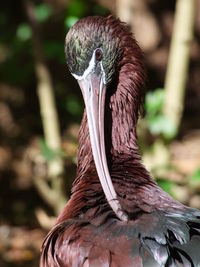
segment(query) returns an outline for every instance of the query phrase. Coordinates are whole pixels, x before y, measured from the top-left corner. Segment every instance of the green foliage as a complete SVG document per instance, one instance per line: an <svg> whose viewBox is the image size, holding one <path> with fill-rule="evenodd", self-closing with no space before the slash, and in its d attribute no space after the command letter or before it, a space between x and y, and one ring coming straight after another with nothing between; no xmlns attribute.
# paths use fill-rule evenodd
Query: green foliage
<svg viewBox="0 0 200 267"><path fill-rule="evenodd" d="M85 1L79 0L70 0L67 9L67 15L69 16L73 16L79 18L85 15L89 10L89 5L86 4Z"/></svg>
<svg viewBox="0 0 200 267"><path fill-rule="evenodd" d="M148 120L147 120L150 132L154 135L157 135L162 134L165 138L169 139L173 137L175 134L175 129L173 125L169 120L169 119L164 116L165 115L159 114L158 115L148 118Z"/></svg>
<svg viewBox="0 0 200 267"><path fill-rule="evenodd" d="M17 84L24 85L30 82L30 80L33 76L33 61L31 55L32 51L31 49L31 45L29 39L30 34L29 31L28 25L22 24L20 24L16 31L16 36L13 36L12 42L11 43L9 39L6 43L4 40L2 47L5 50L4 55L4 60L1 62L0 67L0 79L3 79L5 81L9 81L9 83L13 84ZM26 67L20 69L19 66L25 65ZM25 58L29 58L30 59L25 61Z"/></svg>
<svg viewBox="0 0 200 267"><path fill-rule="evenodd" d="M159 88L152 92L148 92L146 96L145 102L145 106L147 113L151 115L155 115L159 112L161 111L163 105L164 99L164 90L161 88Z"/></svg>
<svg viewBox="0 0 200 267"><path fill-rule="evenodd" d="M37 5L35 9L35 13L36 17L39 22L45 22L49 19L52 14L52 8L47 4L42 3L42 4Z"/></svg>
<svg viewBox="0 0 200 267"><path fill-rule="evenodd" d="M19 25L17 29L16 34L17 38L22 41L26 41L30 39L32 35L32 31L30 27L27 23L23 23Z"/></svg>
<svg viewBox="0 0 200 267"><path fill-rule="evenodd" d="M63 46L64 48L63 42L55 41L46 41L44 44L44 49L45 57L49 59L54 59L56 58L61 64L65 64L65 59L64 50Z"/></svg>
<svg viewBox="0 0 200 267"><path fill-rule="evenodd" d="M75 16L67 16L65 19L64 24L66 28L70 28L76 23L79 18Z"/></svg>
<svg viewBox="0 0 200 267"><path fill-rule="evenodd" d="M74 23L80 18L86 15L88 11L88 5L86 5L84 1L80 0L72 0L74 1L70 1L67 8L67 15L64 22L65 27L68 29L73 26Z"/></svg>
<svg viewBox="0 0 200 267"><path fill-rule="evenodd" d="M190 186L195 187L199 186L200 184L200 168L198 168L189 178L189 182Z"/></svg>
<svg viewBox="0 0 200 267"><path fill-rule="evenodd" d="M68 2L66 17L64 23L65 27L68 29L72 26L73 26L76 21L82 17L90 15L100 15L104 16L108 13L107 9L106 9L97 3L92 3L91 5L90 1L76 0L72 0Z"/></svg>
<svg viewBox="0 0 200 267"><path fill-rule="evenodd" d="M80 105L78 97L75 95L71 94L69 95L68 96L66 102L66 109L69 113L70 115L75 116L81 116L82 112L83 112L82 109L81 105Z"/></svg>
<svg viewBox="0 0 200 267"><path fill-rule="evenodd" d="M49 147L44 139L40 139L39 142L41 150L41 152L43 156L47 161L51 161L55 159L57 157L63 156L65 154L61 151L56 151L52 149Z"/></svg>
<svg viewBox="0 0 200 267"><path fill-rule="evenodd" d="M163 135L166 139L169 139L174 137L176 133L176 129L172 122L166 117L163 115L162 111L164 100L164 90L159 88L152 92L148 92L145 99L145 107L147 114L146 118L148 127L151 134L155 135L159 135L159 134Z"/></svg>
<svg viewBox="0 0 200 267"><path fill-rule="evenodd" d="M160 179L158 179L156 180L159 186L166 192L173 196L174 196L173 191L174 190L172 190L175 184L171 181Z"/></svg>
<svg viewBox="0 0 200 267"><path fill-rule="evenodd" d="M93 10L94 14L99 14L97 15L105 16L109 14L108 10L106 9L102 6L97 3L97 5L96 3L93 7Z"/></svg>

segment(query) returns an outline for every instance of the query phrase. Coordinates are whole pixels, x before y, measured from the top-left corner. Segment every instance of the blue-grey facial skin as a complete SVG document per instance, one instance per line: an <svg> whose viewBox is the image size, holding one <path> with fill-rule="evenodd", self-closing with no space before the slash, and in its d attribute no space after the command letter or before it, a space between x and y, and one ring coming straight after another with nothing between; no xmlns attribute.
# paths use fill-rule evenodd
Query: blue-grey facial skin
<svg viewBox="0 0 200 267"><path fill-rule="evenodd" d="M105 18L101 18L102 22L102 30L99 26L97 27L95 23L91 24L87 23L83 23L84 19L76 23L69 31L66 37L65 48L66 59L70 72L79 76L82 76L84 72L88 67L92 56L95 49L101 48L103 53L102 62L103 68L105 72L105 76L106 84L110 82L114 72L115 72L115 65L116 59L119 53L117 45L117 40L111 39L111 35L109 31L105 32L105 27L103 27L104 19Z"/></svg>

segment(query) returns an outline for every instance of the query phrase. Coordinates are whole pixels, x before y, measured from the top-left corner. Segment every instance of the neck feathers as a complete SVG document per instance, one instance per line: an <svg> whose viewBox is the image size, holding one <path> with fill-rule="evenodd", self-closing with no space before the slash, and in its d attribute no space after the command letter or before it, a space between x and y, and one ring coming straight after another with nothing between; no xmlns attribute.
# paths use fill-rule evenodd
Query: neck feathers
<svg viewBox="0 0 200 267"><path fill-rule="evenodd" d="M141 105L144 87L145 79L145 75L143 55L141 50L134 39L130 33L124 30L120 43L122 54L117 67L119 71L117 87L115 93L111 96L110 100L110 107L112 111L112 120L113 124L112 128L113 152L115 154L133 154L137 147L136 141L137 141L136 129L138 118L139 110ZM125 26L123 25L120 27L125 28Z"/></svg>
<svg viewBox="0 0 200 267"><path fill-rule="evenodd" d="M137 193L138 187L145 188L145 185L153 186L155 185L149 174L141 163L141 159L138 151L136 129L139 111L142 99L145 78L142 52L136 42L128 31L124 24L108 16L106 24L113 28L108 37L118 42L118 56L116 60L116 79L113 78L112 82L108 85L105 112L105 138L107 150L107 155L110 172L115 188L123 207L128 213L132 213L140 211L140 204L137 198ZM83 212L84 207L91 208L97 207L101 202L103 207L108 207L100 184L93 159L87 121L86 112L84 112L79 134L79 140L78 161L77 176L74 182L72 190L72 197L65 216L71 217L80 214L80 210Z"/></svg>
<svg viewBox="0 0 200 267"><path fill-rule="evenodd" d="M109 30L109 38L118 42L118 56L116 56L116 62L115 66L116 72L110 84L108 84L107 91L105 111L105 135L108 163L111 168L115 161L119 163L120 159L134 162L140 164L141 160L138 151L136 129L139 111L141 105L145 80L145 75L143 55L141 50L133 37L124 24L110 16L108 16L106 24L113 30ZM81 177L86 172L94 167L94 163L92 153L87 122L86 111L84 114L79 133L79 144L77 177Z"/></svg>

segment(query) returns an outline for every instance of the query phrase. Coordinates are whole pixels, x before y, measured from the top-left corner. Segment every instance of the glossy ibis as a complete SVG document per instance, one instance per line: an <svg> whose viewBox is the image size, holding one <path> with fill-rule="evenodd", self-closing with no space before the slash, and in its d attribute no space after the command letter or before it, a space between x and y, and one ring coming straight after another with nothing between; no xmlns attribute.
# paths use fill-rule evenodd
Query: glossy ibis
<svg viewBox="0 0 200 267"><path fill-rule="evenodd" d="M96 16L82 19L75 24L67 34L65 48L67 63L70 71L77 80L81 89L86 107L80 129L79 136L78 164L76 178L73 184L71 198L58 218L56 224L47 236L43 244L40 267L102 267L117 267L196 266L200 266L200 211L185 206L174 200L158 186L141 162L137 144L136 128L145 77L144 73L143 54L132 35L124 24L111 16L105 18Z"/></svg>

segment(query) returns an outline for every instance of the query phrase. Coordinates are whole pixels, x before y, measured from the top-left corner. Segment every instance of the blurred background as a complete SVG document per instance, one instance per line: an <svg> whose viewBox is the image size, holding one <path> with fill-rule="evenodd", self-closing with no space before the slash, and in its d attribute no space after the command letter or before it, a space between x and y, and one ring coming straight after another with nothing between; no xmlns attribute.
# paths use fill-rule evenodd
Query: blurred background
<svg viewBox="0 0 200 267"><path fill-rule="evenodd" d="M174 197L185 204L200 208L200 18L200 0L170 0L166 1L154 0L42 0L27 0L21 1L8 0L0 2L0 267L23 266L38 266L39 252L42 241L48 230L52 225L57 215L70 197L71 184L75 176L78 139L78 131L84 107L81 94L76 82L69 73L65 62L64 41L67 31L79 18L90 15L100 15L105 16L111 13L128 23L145 55L147 75L145 100L138 128L139 143L144 163L153 174L160 186Z"/></svg>

